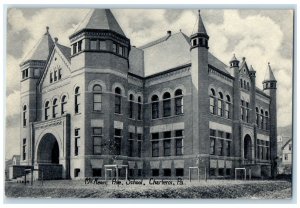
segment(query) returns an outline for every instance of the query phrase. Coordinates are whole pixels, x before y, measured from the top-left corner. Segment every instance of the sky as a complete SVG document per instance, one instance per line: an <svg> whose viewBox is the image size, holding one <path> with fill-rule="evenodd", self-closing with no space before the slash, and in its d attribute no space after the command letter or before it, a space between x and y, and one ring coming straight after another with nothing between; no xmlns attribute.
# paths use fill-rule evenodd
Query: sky
<svg viewBox="0 0 300 208"><path fill-rule="evenodd" d="M278 127L291 125L292 119L292 91L293 59L293 10L240 10L202 9L201 14L209 37L209 51L227 65L234 53L239 60L246 56L247 65L252 65L257 72L257 86L261 89L268 62L270 62L273 71L278 83L277 103L278 107ZM19 154L20 94L20 74L19 65L45 32L46 26L50 27L50 36L59 38L59 43L69 47L69 37L89 10L85 9L73 9L57 8L53 9L37 8L10 8L7 12L7 46L6 61L7 65L6 72L6 147L5 158L11 158L13 154ZM174 33L181 31L189 36L194 32L198 13L196 9L190 10L171 10L113 9L112 11L124 32L134 46L140 46L165 35L169 29Z"/></svg>

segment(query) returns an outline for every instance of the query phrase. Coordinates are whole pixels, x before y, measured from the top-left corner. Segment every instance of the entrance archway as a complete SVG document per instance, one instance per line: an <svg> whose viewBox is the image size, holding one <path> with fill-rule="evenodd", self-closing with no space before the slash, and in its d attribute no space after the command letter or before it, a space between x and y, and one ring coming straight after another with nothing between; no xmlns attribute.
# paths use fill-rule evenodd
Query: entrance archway
<svg viewBox="0 0 300 208"><path fill-rule="evenodd" d="M251 149L252 144L251 137L247 134L244 138L244 159L251 160L252 160L252 147Z"/></svg>
<svg viewBox="0 0 300 208"><path fill-rule="evenodd" d="M37 162L40 164L59 164L59 146L57 140L53 134L49 133L46 133L42 138L38 146L37 155Z"/></svg>

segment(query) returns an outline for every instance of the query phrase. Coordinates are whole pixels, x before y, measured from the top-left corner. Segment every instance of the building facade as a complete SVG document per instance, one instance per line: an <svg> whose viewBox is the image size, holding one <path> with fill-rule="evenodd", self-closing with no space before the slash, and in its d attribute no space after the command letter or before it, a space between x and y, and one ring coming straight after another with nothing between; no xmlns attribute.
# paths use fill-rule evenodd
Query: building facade
<svg viewBox="0 0 300 208"><path fill-rule="evenodd" d="M70 37L70 47L64 46L59 43L57 38L51 38L48 26L46 32L21 65L21 164L25 166L31 165L44 171L45 178L67 178L104 177L104 166L109 164L128 165L130 177L188 177L190 167L199 167L201 178L206 174L210 177L233 177L235 168L251 169L253 176L271 176L275 167L272 162L277 155L276 128L276 81L270 66L268 65L262 91L256 87L256 73L252 66L247 65L245 57L240 61L234 56L227 66L209 52L209 38L199 12L197 31L189 37L180 31L174 34L170 31L163 37L138 48L130 45L130 40L124 33L109 9L93 9L86 17ZM120 170L120 176L124 175L124 170Z"/></svg>

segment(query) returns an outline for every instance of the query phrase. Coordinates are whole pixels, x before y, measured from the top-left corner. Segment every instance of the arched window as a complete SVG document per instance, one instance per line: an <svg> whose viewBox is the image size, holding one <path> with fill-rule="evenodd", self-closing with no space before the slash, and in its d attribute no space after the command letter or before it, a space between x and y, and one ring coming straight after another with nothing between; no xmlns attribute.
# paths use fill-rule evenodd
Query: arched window
<svg viewBox="0 0 300 208"><path fill-rule="evenodd" d="M49 116L49 110L50 108L49 101L46 101L45 106L45 120L48 120Z"/></svg>
<svg viewBox="0 0 300 208"><path fill-rule="evenodd" d="M75 89L75 111L76 115L78 113L80 113L80 89L81 88L77 87Z"/></svg>
<svg viewBox="0 0 300 208"><path fill-rule="evenodd" d="M121 114L121 89L118 87L116 87L115 90L115 113L120 114Z"/></svg>
<svg viewBox="0 0 300 208"><path fill-rule="evenodd" d="M178 115L183 114L183 93L181 89L177 89L175 92L175 114Z"/></svg>
<svg viewBox="0 0 300 208"><path fill-rule="evenodd" d="M215 93L214 89L211 89L210 92L210 113L215 114Z"/></svg>
<svg viewBox="0 0 300 208"><path fill-rule="evenodd" d="M138 98L138 120L142 120L142 100L140 96Z"/></svg>
<svg viewBox="0 0 300 208"><path fill-rule="evenodd" d="M228 118L228 120L231 116L230 115L230 106L231 100L229 95L226 96L225 109L225 118Z"/></svg>
<svg viewBox="0 0 300 208"><path fill-rule="evenodd" d="M133 118L134 116L134 96L131 94L130 93L129 100L129 118Z"/></svg>
<svg viewBox="0 0 300 208"><path fill-rule="evenodd" d="M264 129L264 111L261 109L260 121L261 125L261 129Z"/></svg>
<svg viewBox="0 0 300 208"><path fill-rule="evenodd" d="M152 119L156 119L159 118L159 99L157 95L153 95L151 99L152 105L151 103L152 107Z"/></svg>
<svg viewBox="0 0 300 208"><path fill-rule="evenodd" d="M101 111L102 109L102 87L99 85L94 85L93 90L93 110L96 111Z"/></svg>
<svg viewBox="0 0 300 208"><path fill-rule="evenodd" d="M66 109L67 99L66 95L64 95L61 100L61 115L64 115L66 113Z"/></svg>
<svg viewBox="0 0 300 208"><path fill-rule="evenodd" d="M244 79L244 89L246 89L246 81Z"/></svg>
<svg viewBox="0 0 300 208"><path fill-rule="evenodd" d="M169 92L167 92L163 94L163 117L166 117L171 116L171 96Z"/></svg>
<svg viewBox="0 0 300 208"><path fill-rule="evenodd" d="M223 116L223 95L220 91L219 93L218 102L218 114L216 115L220 116Z"/></svg>
<svg viewBox="0 0 300 208"><path fill-rule="evenodd" d="M27 107L25 104L23 107L23 126L25 127L27 124Z"/></svg>
<svg viewBox="0 0 300 208"><path fill-rule="evenodd" d="M265 111L265 129L268 130L269 130L269 118L268 111Z"/></svg>
<svg viewBox="0 0 300 208"><path fill-rule="evenodd" d="M53 101L53 118L56 118L58 113L57 109L58 107L58 103L56 97Z"/></svg>

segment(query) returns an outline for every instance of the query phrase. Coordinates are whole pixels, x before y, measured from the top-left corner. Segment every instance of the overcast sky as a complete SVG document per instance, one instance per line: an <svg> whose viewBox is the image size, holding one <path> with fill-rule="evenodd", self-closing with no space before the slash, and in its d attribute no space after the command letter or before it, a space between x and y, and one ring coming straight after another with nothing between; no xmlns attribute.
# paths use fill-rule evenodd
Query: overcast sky
<svg viewBox="0 0 300 208"><path fill-rule="evenodd" d="M209 37L209 50L227 65L234 52L239 60L245 56L248 65L252 65L257 72L257 86L261 89L268 61L269 62L278 81L278 94L277 98L278 110L278 126L286 126L291 124L292 118L292 74L293 52L293 12L289 10L217 10L200 10ZM6 158L10 158L14 154L19 154L20 92L19 86L20 80L19 64L45 32L45 27L49 26L52 37L58 37L60 43L69 46L69 37L79 23L85 16L89 10L85 9L13 9L8 9L7 26L7 67L6 72L7 84L7 106L6 113L7 117ZM167 30L177 32L181 29L186 35L191 36L197 17L197 10L136 10L112 10L112 11L127 37L131 40L132 45L139 46L165 35Z"/></svg>

